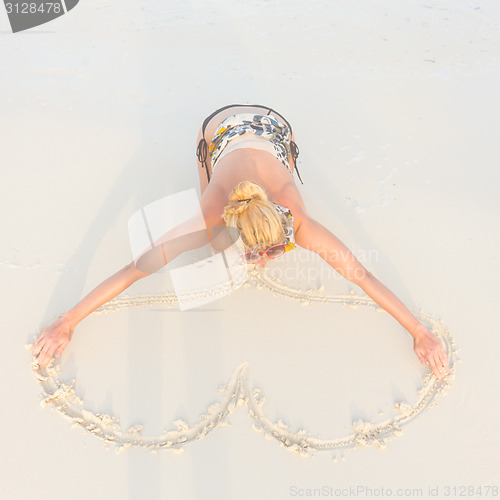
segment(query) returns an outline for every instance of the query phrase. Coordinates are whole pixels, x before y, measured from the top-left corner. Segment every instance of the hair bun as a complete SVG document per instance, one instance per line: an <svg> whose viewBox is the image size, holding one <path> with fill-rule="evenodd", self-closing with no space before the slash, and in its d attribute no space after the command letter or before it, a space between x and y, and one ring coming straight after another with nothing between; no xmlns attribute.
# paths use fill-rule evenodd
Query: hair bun
<svg viewBox="0 0 500 500"><path fill-rule="evenodd" d="M227 216L238 216L246 211L247 207L247 203L231 203L225 207L223 213L223 217L225 220Z"/></svg>
<svg viewBox="0 0 500 500"><path fill-rule="evenodd" d="M262 248L266 248L274 244L281 243L284 235L282 220L283 216L277 210L273 202L269 200L266 192L259 186L253 182L249 181L243 181L236 185L229 195L228 199L229 203L224 209L222 216L227 225L235 227L241 236L244 246L249 249Z"/></svg>
<svg viewBox="0 0 500 500"><path fill-rule="evenodd" d="M266 192L258 185L250 181L242 181L234 187L229 196L229 205L225 206L223 217L231 215L237 216L245 212L249 206L253 205L257 201L267 202L268 198Z"/></svg>
<svg viewBox="0 0 500 500"><path fill-rule="evenodd" d="M266 192L259 186L253 182L249 181L242 181L234 187L229 196L229 202L241 200L251 199L252 201L257 200L267 201L268 198Z"/></svg>

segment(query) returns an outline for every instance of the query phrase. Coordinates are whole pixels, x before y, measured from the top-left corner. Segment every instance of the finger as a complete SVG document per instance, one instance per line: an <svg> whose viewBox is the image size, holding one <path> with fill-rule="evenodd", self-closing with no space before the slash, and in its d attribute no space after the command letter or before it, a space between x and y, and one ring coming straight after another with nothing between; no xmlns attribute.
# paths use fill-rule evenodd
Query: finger
<svg viewBox="0 0 500 500"><path fill-rule="evenodd" d="M46 365L46 360L45 362L46 355L45 357L45 352L42 348L42 350L38 356L37 360L38 364L41 368L44 368Z"/></svg>
<svg viewBox="0 0 500 500"><path fill-rule="evenodd" d="M446 355L442 356L444 357L440 357L440 361L444 372L447 374L449 373L449 366L448 359Z"/></svg>
<svg viewBox="0 0 500 500"><path fill-rule="evenodd" d="M438 356L437 355L433 357L432 358L431 363L432 369L437 378L441 378L445 375L444 368L443 370L442 364Z"/></svg>
<svg viewBox="0 0 500 500"><path fill-rule="evenodd" d="M35 348L39 351L41 350L48 340L50 340L50 337L47 331L48 330L44 330L39 336L36 340L34 347Z"/></svg>
<svg viewBox="0 0 500 500"><path fill-rule="evenodd" d="M425 358L422 353L418 352L416 354L423 366L426 366L427 364L427 362Z"/></svg>
<svg viewBox="0 0 500 500"><path fill-rule="evenodd" d="M46 332L46 330L44 330L40 332L35 341L35 345L41 341L45 336Z"/></svg>
<svg viewBox="0 0 500 500"><path fill-rule="evenodd" d="M431 370L436 377L439 377L439 370L437 366L435 358L431 355L428 355L428 360Z"/></svg>
<svg viewBox="0 0 500 500"><path fill-rule="evenodd" d="M443 363L443 364L448 365L448 358L444 344L441 341L440 343L439 356L441 359Z"/></svg>
<svg viewBox="0 0 500 500"><path fill-rule="evenodd" d="M39 356L39 364L41 367L45 367L48 363L52 357L54 349L54 348L55 347L48 343L46 343L41 352Z"/></svg>
<svg viewBox="0 0 500 500"><path fill-rule="evenodd" d="M446 353L444 350L440 350L440 351L437 356L439 364L444 368L447 368L448 364L448 358Z"/></svg>
<svg viewBox="0 0 500 500"><path fill-rule="evenodd" d="M39 344L39 345L33 348L32 354L34 358L38 357L40 353L43 348L44 344L42 343Z"/></svg>
<svg viewBox="0 0 500 500"><path fill-rule="evenodd" d="M43 336L40 336L36 341L33 346L32 351L34 357L36 357L40 351L43 346Z"/></svg>
<svg viewBox="0 0 500 500"><path fill-rule="evenodd" d="M435 365L431 365L432 371L435 377L439 379L440 379L444 376L443 375L441 372L439 367Z"/></svg>
<svg viewBox="0 0 500 500"><path fill-rule="evenodd" d="M440 353L439 358L439 360L443 366L444 364L445 368L448 364L448 359L446 353Z"/></svg>
<svg viewBox="0 0 500 500"><path fill-rule="evenodd" d="M61 344L56 350L54 355L58 358L62 353L64 350L66 346L66 344Z"/></svg>

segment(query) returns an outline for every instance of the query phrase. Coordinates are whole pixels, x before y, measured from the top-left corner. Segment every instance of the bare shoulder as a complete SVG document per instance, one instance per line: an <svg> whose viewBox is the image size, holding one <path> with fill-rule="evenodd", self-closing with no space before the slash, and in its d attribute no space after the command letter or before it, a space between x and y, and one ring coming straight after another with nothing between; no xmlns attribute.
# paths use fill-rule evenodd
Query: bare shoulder
<svg viewBox="0 0 500 500"><path fill-rule="evenodd" d="M206 223L211 226L225 225L222 215L224 208L227 204L227 195L222 188L214 183L209 185L203 193L200 203L201 209Z"/></svg>
<svg viewBox="0 0 500 500"><path fill-rule="evenodd" d="M301 224L308 216L307 210L301 195L295 183L288 184L276 194L275 198L278 203L288 208L294 217L294 231L297 231Z"/></svg>

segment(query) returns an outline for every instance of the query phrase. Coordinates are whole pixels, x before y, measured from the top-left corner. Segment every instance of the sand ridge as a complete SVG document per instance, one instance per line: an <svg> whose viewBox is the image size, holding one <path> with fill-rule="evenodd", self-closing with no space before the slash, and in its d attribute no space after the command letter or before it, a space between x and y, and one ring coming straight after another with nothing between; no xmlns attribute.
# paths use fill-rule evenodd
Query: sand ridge
<svg viewBox="0 0 500 500"><path fill-rule="evenodd" d="M319 439L304 429L293 433L287 424L280 420L273 422L267 418L263 410L265 398L261 396L261 390L253 385L250 374L250 365L246 362L241 364L235 369L231 378L219 391L224 395L222 400L209 406L192 427L180 418L172 422L176 430L167 430L160 435L149 437L143 435L144 426L136 425L123 431L116 416L91 412L85 409L85 403L74 391L75 380L68 384L59 379L60 363L52 361L44 370L37 365L36 360L32 361L32 370L42 389L41 407L52 407L74 423L74 427L81 427L103 440L104 444L115 446L117 453L133 446L145 448L156 454L161 449L169 449L175 453L181 453L185 444L201 439L217 427L229 427L227 416L239 406L246 406L255 430L264 434L266 438L276 441L291 452L306 457L317 451L333 451L333 460L338 461L338 452L369 446L386 447L387 442L402 434L402 428L418 416L427 408L435 408L437 396L445 394L454 378L458 352L453 338L442 321L422 311L413 311L416 317L436 335L444 344L450 363L448 376L443 380L439 380L430 372L426 374L413 402L400 401L394 404L394 414L378 424L362 420L353 420L351 434L342 437L329 439ZM295 300L306 306L314 302L336 303L355 309L361 306L375 307L377 311L385 312L367 296L348 294L326 295L322 289L302 291L272 278L267 271L251 266L247 285ZM128 308L156 305L174 306L179 302L173 291L166 294L126 296L115 298L91 314L104 314ZM191 292L199 295L208 294L217 296L217 290L207 289ZM40 327L38 334L45 328Z"/></svg>

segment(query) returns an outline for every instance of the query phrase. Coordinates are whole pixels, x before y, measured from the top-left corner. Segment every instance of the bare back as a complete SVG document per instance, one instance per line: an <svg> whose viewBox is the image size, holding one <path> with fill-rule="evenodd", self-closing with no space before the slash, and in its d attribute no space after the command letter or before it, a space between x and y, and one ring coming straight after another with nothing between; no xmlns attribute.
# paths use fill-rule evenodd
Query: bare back
<svg viewBox="0 0 500 500"><path fill-rule="evenodd" d="M229 153L219 160L210 177L210 182L207 181L203 167L198 160L198 170L200 175L201 205L205 217L214 225L223 225L222 212L227 203L230 192L240 181L253 181L267 192L271 200L289 208L296 218L294 226L298 226L302 214L305 210L301 196L292 174L275 156L265 151L245 147L245 142L251 143L251 138L242 137L235 139L239 144L237 149ZM218 125L227 117L235 113L234 108L226 110L212 119L207 126L205 133L206 140L210 141L213 136ZM258 108L247 107L244 112L260 112ZM198 141L203 137L200 129ZM292 165L292 158L288 159Z"/></svg>

